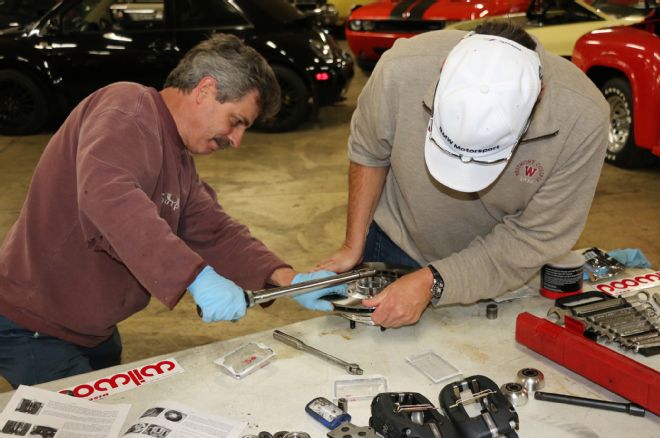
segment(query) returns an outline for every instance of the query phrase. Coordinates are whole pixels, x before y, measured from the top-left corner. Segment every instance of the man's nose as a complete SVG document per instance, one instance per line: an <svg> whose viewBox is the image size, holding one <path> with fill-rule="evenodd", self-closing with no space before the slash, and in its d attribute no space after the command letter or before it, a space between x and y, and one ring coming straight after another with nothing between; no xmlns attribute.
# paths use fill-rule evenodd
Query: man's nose
<svg viewBox="0 0 660 438"><path fill-rule="evenodd" d="M242 142L243 137L245 133L245 128L241 127L237 128L235 128L228 137L229 137L231 143L231 147L236 149L239 148L239 147Z"/></svg>

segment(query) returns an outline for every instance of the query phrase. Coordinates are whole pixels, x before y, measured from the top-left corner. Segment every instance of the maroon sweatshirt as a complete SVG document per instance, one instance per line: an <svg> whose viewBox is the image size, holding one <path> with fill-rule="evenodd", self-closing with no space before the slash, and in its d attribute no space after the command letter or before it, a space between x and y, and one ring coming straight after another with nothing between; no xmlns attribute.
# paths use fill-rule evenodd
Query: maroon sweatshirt
<svg viewBox="0 0 660 438"><path fill-rule="evenodd" d="M76 108L49 142L35 170L28 194L18 219L9 232L0 250L0 314L26 328L87 347L95 346L110 336L117 323L147 306L151 295L172 309L204 265L209 264L219 273L247 289L262 289L274 270L287 265L250 234L248 229L228 216L217 202L215 192L199 178L191 155L184 146L171 116L159 93L154 89L131 83L118 83L95 92Z"/></svg>

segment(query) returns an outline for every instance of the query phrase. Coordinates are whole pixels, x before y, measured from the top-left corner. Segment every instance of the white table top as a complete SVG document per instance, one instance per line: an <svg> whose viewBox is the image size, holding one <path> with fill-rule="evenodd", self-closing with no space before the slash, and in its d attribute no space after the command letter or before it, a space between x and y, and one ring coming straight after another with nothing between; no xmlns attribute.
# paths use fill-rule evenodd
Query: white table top
<svg viewBox="0 0 660 438"><path fill-rule="evenodd" d="M499 304L499 317L493 321L485 318L485 303L427 310L419 323L413 326L382 331L377 327L362 325L350 330L348 321L338 316L330 315L285 326L281 330L302 340L308 344L350 362L358 363L366 375L379 374L387 378L390 391L420 392L437 406L439 393L444 385L456 379L433 383L404 360L408 356L431 350L461 370L463 377L479 374L489 377L499 385L515 381L517 370L528 367L540 369L545 375L545 391L613 401L625 401L618 396L515 342L515 318L522 310L544 317L552 302L540 296ZM305 405L314 398L321 396L334 400L334 381L345 373L340 367L276 341L270 330L182 351L160 357L175 357L185 372L160 381L107 397L101 403L131 403L129 422L160 400L172 400L187 404L199 410L249 422L245 434L266 430L272 433L282 430L307 432L313 437L325 437L328 431L304 411ZM532 400L518 408L521 437L660 437L660 418L649 412L642 418L620 413ZM278 354L269 364L239 381L226 374L212 361L248 341L263 342ZM156 361L153 358L40 385L47 389L57 390ZM366 426L370 415L370 401L353 401L347 406L355 425ZM660 369L660 356L647 358L634 354L634 359L656 370ZM0 394L0 406L4 407L12 393Z"/></svg>

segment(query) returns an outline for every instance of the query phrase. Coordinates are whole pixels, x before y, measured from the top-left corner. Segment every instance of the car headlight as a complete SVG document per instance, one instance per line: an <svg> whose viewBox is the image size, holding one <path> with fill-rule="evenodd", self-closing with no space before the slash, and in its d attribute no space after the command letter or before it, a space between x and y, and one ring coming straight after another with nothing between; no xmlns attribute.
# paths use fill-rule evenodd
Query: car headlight
<svg viewBox="0 0 660 438"><path fill-rule="evenodd" d="M353 31L373 31L375 28L375 22L370 20L351 20L348 24L349 29Z"/></svg>

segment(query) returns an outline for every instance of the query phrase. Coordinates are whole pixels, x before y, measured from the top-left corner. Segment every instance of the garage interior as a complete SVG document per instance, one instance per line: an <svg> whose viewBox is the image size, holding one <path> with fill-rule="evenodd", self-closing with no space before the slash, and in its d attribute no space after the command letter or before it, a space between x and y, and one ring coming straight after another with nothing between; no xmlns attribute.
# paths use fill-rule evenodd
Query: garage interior
<svg viewBox="0 0 660 438"><path fill-rule="evenodd" d="M322 108L316 120L309 121L297 131L279 134L248 132L239 150L228 150L195 159L201 176L217 190L220 202L229 213L250 228L252 232L295 268L303 271L312 269L317 261L330 254L343 240L347 194L347 142L350 118L358 96L368 77L358 70L344 102L335 106ZM124 346L123 363L181 350L258 331L271 329L320 315L304 309L288 298L280 299L268 308L251 307L245 318L236 323L224 322L205 324L196 316L193 299L186 293L178 306L171 312L155 299L145 310L119 324ZM606 250L618 248L640 248L656 270L660 265L660 166L626 171L605 163L585 230L574 248L598 247ZM52 133L21 137L0 137L0 239L4 237L19 214L33 170ZM10 386L0 377L0 392L10 391Z"/></svg>

